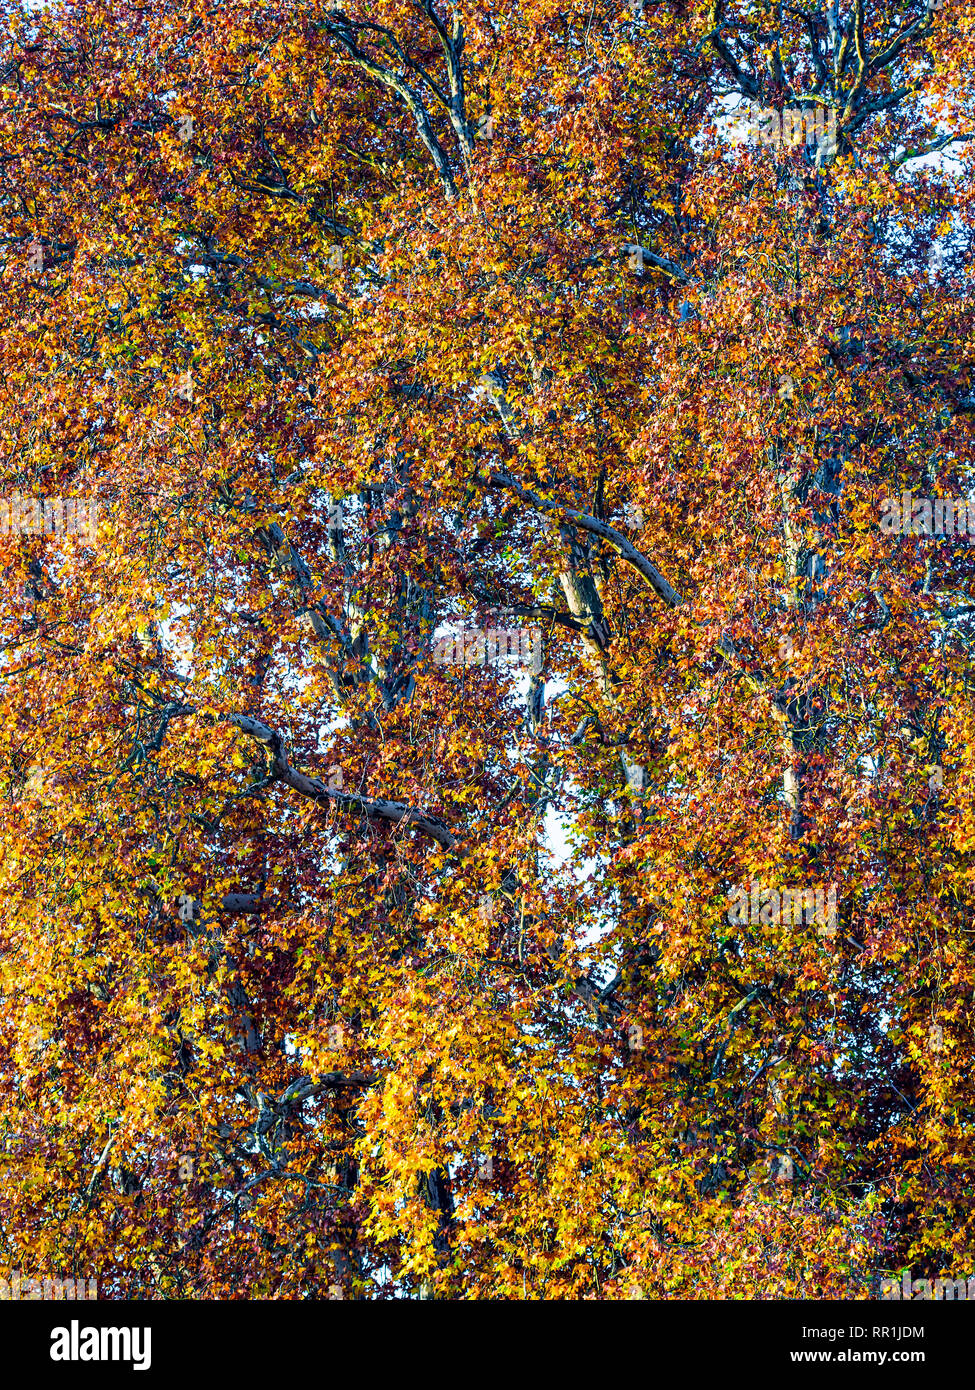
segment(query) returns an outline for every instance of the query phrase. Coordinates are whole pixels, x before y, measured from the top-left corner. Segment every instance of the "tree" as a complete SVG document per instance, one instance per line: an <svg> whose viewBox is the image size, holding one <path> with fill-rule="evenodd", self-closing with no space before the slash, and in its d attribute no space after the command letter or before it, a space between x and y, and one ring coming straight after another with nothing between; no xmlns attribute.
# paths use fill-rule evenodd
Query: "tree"
<svg viewBox="0 0 975 1390"><path fill-rule="evenodd" d="M972 940L972 562L966 534L880 527L886 498L967 498L972 469L972 16L961 7L836 1L825 9L729 4L452 5L443 0L125 5L84 2L9 19L2 52L2 453L7 497L73 499L71 508L14 501L3 540L2 806L2 1264L99 1280L103 1292L127 1297L857 1297L886 1272L958 1273L973 1251Z"/></svg>

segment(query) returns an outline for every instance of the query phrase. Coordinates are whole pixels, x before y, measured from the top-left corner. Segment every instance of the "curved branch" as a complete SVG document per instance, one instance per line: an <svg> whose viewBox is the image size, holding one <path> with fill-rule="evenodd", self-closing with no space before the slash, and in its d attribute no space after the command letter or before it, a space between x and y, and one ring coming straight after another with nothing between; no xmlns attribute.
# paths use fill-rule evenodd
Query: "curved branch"
<svg viewBox="0 0 975 1390"><path fill-rule="evenodd" d="M417 91L392 70L369 57L354 41L361 26L355 25L341 14L319 26L343 47L355 65L396 93L415 119L419 136L431 156L440 178L445 194L451 202L458 198L458 190L446 154L435 133L428 113Z"/></svg>
<svg viewBox="0 0 975 1390"><path fill-rule="evenodd" d="M642 555L622 533L596 518L555 501L546 501L533 492L525 488L507 472L493 471L489 479L491 485L506 488L538 510L558 516L603 539L625 560L640 572L661 599L670 607L681 606L683 599L651 562Z"/></svg>
<svg viewBox="0 0 975 1390"><path fill-rule="evenodd" d="M668 607L675 608L682 606L685 600L646 557L634 547L627 537L606 523L557 501L542 499L504 471L493 471L489 476L490 485L507 489L539 511L558 517L605 540L622 558L639 572ZM788 723L785 698L770 694L768 677L763 671L749 668L729 634L722 634L715 645L715 651L736 667L754 692L770 696L772 717L779 723Z"/></svg>
<svg viewBox="0 0 975 1390"><path fill-rule="evenodd" d="M442 822L400 802L348 793L327 786L320 779L303 774L291 766L285 753L282 736L257 720L242 714L230 715L230 721L243 732L268 748L272 755L271 777L319 804L334 804L361 808L367 815L405 825L415 825L445 849L453 849L458 842Z"/></svg>

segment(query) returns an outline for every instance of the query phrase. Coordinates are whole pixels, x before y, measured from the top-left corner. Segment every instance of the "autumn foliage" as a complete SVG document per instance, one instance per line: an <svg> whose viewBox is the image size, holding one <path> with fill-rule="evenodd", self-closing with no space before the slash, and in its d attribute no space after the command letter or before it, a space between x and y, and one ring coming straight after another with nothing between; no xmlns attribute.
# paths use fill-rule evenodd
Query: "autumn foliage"
<svg viewBox="0 0 975 1390"><path fill-rule="evenodd" d="M0 1270L97 1277L102 1296L149 1298L853 1298L873 1295L884 1272L975 1273L973 570L968 537L883 533L885 497L966 497L975 459L971 253L975 228L975 17L960 1L838 0L837 5L391 1L80 3L6 15L0 55L0 465L3 496L98 499L97 535L10 525L0 539ZM836 148L729 140L727 114L747 100L774 111L820 104L836 114ZM434 660L440 636L502 627L540 633L542 673L507 662ZM836 885L836 925L728 914L729 894Z"/></svg>

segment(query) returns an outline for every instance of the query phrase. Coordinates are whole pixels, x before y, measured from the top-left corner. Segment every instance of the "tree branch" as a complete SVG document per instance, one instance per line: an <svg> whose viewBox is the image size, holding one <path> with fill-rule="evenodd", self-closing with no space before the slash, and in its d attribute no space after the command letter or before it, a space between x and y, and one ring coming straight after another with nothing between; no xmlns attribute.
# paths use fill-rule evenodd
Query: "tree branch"
<svg viewBox="0 0 975 1390"><path fill-rule="evenodd" d="M394 72L368 56L355 41L361 26L355 25L342 14L320 26L343 47L355 65L396 93L415 119L419 136L434 162L445 194L451 202L458 198L458 190L446 154L437 137L425 107L417 91Z"/></svg>
<svg viewBox="0 0 975 1390"><path fill-rule="evenodd" d="M361 808L368 815L405 825L413 824L446 849L453 849L458 842L442 822L402 803L379 798L371 798L330 788L317 778L307 776L291 766L285 753L282 736L255 719L240 713L230 716L230 721L243 732L268 748L272 755L272 778L290 787L302 795L321 804L334 804Z"/></svg>
<svg viewBox="0 0 975 1390"><path fill-rule="evenodd" d="M539 511L558 517L603 539L644 577L658 596L670 608L682 607L684 600L653 564L632 545L628 538L606 523L555 500L547 501L523 486L507 472L494 471L488 476L490 485L507 489ZM735 666L755 692L768 695L768 679L764 672L750 670L728 634L722 634L715 646L716 652ZM771 696L772 715L780 724L788 721L783 696Z"/></svg>

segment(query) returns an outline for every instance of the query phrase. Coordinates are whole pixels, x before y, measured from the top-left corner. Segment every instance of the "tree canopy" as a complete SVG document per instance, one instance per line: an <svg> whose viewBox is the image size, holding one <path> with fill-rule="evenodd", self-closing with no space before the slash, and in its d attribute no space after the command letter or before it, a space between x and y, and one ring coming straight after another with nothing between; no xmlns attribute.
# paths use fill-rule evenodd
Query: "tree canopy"
<svg viewBox="0 0 975 1390"><path fill-rule="evenodd" d="M972 551L964 526L880 525L889 499L966 499L972 484L975 20L968 6L893 0L562 2L159 0L151 6L83 0L5 17L0 58L0 462L6 499L0 599L0 1267L98 1277L104 1295L135 1298L851 1298L868 1296L886 1271L959 1272L973 1254L974 709ZM832 134L797 132L790 113L820 111Z"/></svg>

